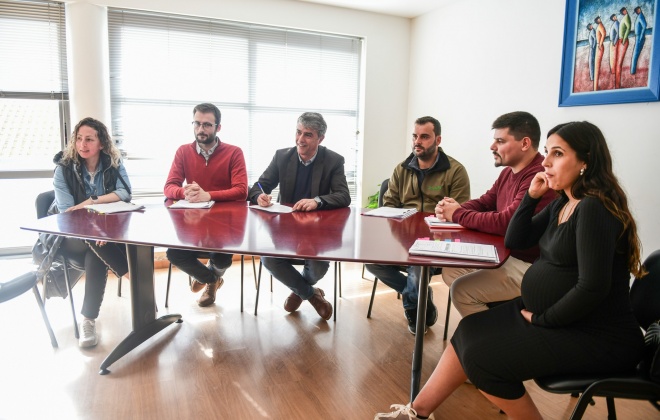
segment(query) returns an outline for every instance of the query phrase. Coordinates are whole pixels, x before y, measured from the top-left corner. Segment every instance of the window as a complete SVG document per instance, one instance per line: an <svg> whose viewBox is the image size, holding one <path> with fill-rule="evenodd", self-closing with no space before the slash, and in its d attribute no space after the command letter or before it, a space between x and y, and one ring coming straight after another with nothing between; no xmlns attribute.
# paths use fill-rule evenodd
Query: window
<svg viewBox="0 0 660 420"><path fill-rule="evenodd" d="M38 193L52 188L53 157L62 147L65 142L68 122L68 89L66 60L64 3L41 1L0 1L0 184L3 198L10 198L12 205L7 208L0 222L0 231L5 232L0 238L0 254L24 252L34 243L36 235L20 230L20 225L35 218L34 202Z"/></svg>
<svg viewBox="0 0 660 420"><path fill-rule="evenodd" d="M347 178L352 197L356 199L358 105L361 40L357 38L217 20L114 9L109 9L109 27L112 121L113 136L127 156L125 162L135 193L139 195L161 194L176 147L193 141L192 108L200 102L213 102L222 112L220 139L243 148L250 184L254 183L266 167L277 149L294 146L295 121L305 111L321 112L329 125L323 145L345 156Z"/></svg>

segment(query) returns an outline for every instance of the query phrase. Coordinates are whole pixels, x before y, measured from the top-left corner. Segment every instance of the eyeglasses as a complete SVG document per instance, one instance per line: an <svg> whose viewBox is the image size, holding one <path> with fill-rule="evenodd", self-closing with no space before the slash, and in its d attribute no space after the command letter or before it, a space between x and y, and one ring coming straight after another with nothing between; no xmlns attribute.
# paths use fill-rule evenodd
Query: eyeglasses
<svg viewBox="0 0 660 420"><path fill-rule="evenodd" d="M197 121L193 121L192 124L194 127L195 128L203 127L205 129L209 129L214 127L218 125L216 124L209 123L207 122L201 123Z"/></svg>

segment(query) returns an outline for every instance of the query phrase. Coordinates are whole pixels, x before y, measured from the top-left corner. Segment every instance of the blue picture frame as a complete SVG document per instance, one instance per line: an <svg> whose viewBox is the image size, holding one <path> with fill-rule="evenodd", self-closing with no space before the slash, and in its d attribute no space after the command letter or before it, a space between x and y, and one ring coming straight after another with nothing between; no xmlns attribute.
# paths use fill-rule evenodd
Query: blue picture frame
<svg viewBox="0 0 660 420"><path fill-rule="evenodd" d="M655 29L658 12L658 0L637 0L628 7L624 2L618 3L607 0L567 0L566 7L559 103L559 107L660 101L660 35ZM638 19L641 26L645 21L644 40L640 47L641 54L634 51L637 36L634 32ZM620 39L612 44L610 35L616 39L620 30L624 36L627 26L630 32L625 43ZM623 10L630 7L630 13L627 20ZM593 40L594 38L601 38L601 44ZM612 32L614 23L618 32ZM634 67L632 60L637 56ZM621 64L617 59L617 55L621 58ZM606 37L601 36L604 30Z"/></svg>

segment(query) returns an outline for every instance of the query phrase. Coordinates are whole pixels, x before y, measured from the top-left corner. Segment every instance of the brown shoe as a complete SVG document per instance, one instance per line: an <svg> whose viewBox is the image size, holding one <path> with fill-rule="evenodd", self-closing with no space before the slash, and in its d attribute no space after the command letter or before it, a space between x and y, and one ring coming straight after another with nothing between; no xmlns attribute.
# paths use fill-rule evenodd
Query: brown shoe
<svg viewBox="0 0 660 420"><path fill-rule="evenodd" d="M332 305L324 298L324 291L318 288L314 288L314 295L307 300L310 302L317 312L323 319L328 320L332 317L333 311Z"/></svg>
<svg viewBox="0 0 660 420"><path fill-rule="evenodd" d="M206 283L202 283L193 278L190 285L190 288L193 293L196 293L200 291L206 287Z"/></svg>
<svg viewBox="0 0 660 420"><path fill-rule="evenodd" d="M221 277L216 282L207 284L203 294L198 301L198 305L201 307L209 306L215 302L216 294L217 290L223 285L224 281Z"/></svg>
<svg viewBox="0 0 660 420"><path fill-rule="evenodd" d="M291 293L285 301L284 304L284 308L286 311L291 313L297 310L300 306L303 300L303 299L298 296L297 294L293 293Z"/></svg>

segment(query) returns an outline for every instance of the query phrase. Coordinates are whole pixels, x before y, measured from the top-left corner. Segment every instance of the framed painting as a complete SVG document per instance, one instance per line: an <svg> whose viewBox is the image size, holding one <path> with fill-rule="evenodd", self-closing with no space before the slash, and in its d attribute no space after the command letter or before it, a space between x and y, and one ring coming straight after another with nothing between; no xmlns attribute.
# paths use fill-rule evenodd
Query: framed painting
<svg viewBox="0 0 660 420"><path fill-rule="evenodd" d="M660 101L660 37L655 30L658 0L638 0L630 7L628 3L609 0L567 0L566 5L565 24L560 89L559 106L571 106Z"/></svg>

